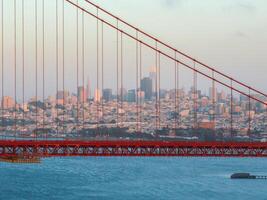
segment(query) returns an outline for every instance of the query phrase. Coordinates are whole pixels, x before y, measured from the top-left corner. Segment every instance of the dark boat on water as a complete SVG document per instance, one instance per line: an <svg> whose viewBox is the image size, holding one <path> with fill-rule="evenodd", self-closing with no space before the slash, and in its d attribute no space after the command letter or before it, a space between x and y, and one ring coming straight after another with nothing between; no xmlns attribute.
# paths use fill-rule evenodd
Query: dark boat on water
<svg viewBox="0 0 267 200"><path fill-rule="evenodd" d="M231 179L267 179L267 176L260 176L252 175L249 173L235 173L231 175Z"/></svg>
<svg viewBox="0 0 267 200"><path fill-rule="evenodd" d="M251 173L235 173L231 175L231 179L256 179L256 176L252 175L249 174Z"/></svg>

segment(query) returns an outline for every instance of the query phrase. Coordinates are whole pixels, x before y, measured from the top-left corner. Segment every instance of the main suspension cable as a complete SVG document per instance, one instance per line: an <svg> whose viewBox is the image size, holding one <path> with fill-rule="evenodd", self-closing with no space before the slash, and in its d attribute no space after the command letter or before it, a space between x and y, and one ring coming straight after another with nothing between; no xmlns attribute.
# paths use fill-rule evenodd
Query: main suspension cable
<svg viewBox="0 0 267 200"><path fill-rule="evenodd" d="M100 18L95 15L87 10L70 1L71 0L64 0L66 1L70 4L74 6L79 8L79 9L92 16L95 18L100 19ZM155 51L157 51L159 52L166 57L172 60L174 60L174 58L166 53L163 52L156 49L152 46L145 42L143 42L144 45ZM178 63L191 70L194 70L193 67L192 67L181 61L177 60ZM213 80L213 78L209 75L208 75L201 71L197 70L197 74L198 73L211 80ZM214 81L215 81L221 85L225 86L225 87L229 88L231 87L227 84L217 79L214 79ZM106 21L102 19L105 24L106 24L114 29L119 30L117 27ZM263 102L263 101L252 96L251 95L251 99L255 100L265 105L267 105L267 103ZM235 91L248 97L248 94L238 89L234 88ZM137 38L131 35L126 32L124 32L125 35L132 39L137 40ZM212 70L217 73L219 73L214 69ZM140 30L136 28L135 30ZM157 41L156 38L155 41ZM177 49L176 51L178 52Z"/></svg>
<svg viewBox="0 0 267 200"><path fill-rule="evenodd" d="M219 71L218 71L211 67L207 65L180 51L172 47L166 43L161 41L149 34L141 30L127 22L120 18L116 16L104 9L95 4L88 0L83 0L89 4L93 5L91 6L97 7L103 12L115 19L117 19L123 24L135 30L139 30L139 32L145 36L146 36L154 41L158 41L158 43L168 48L168 49L176 51L179 54L189 59L194 61L198 64L210 70L210 71L214 71L215 73L233 81L236 83L249 89L249 88L255 92L264 96L267 97L267 94L265 94L262 92L256 89L252 88L244 83L241 82ZM165 55L166 54L162 52L162 54L163 54ZM69 0L65 0L68 1L70 4Z"/></svg>

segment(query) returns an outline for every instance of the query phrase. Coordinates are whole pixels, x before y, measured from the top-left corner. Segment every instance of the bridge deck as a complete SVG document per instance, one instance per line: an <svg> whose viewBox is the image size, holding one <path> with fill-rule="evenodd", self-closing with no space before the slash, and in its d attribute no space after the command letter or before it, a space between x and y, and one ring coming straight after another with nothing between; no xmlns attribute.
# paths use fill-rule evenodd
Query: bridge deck
<svg viewBox="0 0 267 200"><path fill-rule="evenodd" d="M56 141L36 141L30 140L26 141L0 140L0 157L7 157L14 156L29 157L33 156L46 157L80 156L196 156L219 157L267 157L267 143L253 142L254 143L248 142L181 142L151 141L76 141L72 140Z"/></svg>

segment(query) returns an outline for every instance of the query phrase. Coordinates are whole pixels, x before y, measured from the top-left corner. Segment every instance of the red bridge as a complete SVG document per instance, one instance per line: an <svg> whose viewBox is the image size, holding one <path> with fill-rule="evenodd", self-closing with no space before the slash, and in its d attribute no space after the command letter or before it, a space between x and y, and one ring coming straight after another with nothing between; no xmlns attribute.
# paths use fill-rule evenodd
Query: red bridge
<svg viewBox="0 0 267 200"><path fill-rule="evenodd" d="M52 157L75 156L188 156L233 157L267 157L267 143L238 143L230 142L226 143L218 142L181 142L147 141L0 141L0 155L4 157L15 156L19 155L28 157L29 156Z"/></svg>
<svg viewBox="0 0 267 200"><path fill-rule="evenodd" d="M56 0L52 2L31 0L26 3L31 5L31 12L26 14L34 20L27 20L25 16L26 8L24 0L3 0L1 6L1 105L0 158L21 157L106 156L194 156L243 157L267 157L266 133L267 129L267 94L205 64L132 25L88 0ZM210 92L209 96L202 94L199 85L202 80ZM170 85L167 96L163 97L163 85ZM186 93L182 88L183 83L192 88ZM89 75L92 83L86 85L85 80ZM13 5L12 17L6 15ZM94 95L91 95L91 84L95 88ZM222 89L219 99L217 88ZM154 66L152 70L148 70L147 65ZM13 46L11 55L8 47ZM115 89L115 96L109 88ZM150 72L150 77L144 76ZM111 130L118 130L114 134ZM131 89L125 93L126 88Z"/></svg>

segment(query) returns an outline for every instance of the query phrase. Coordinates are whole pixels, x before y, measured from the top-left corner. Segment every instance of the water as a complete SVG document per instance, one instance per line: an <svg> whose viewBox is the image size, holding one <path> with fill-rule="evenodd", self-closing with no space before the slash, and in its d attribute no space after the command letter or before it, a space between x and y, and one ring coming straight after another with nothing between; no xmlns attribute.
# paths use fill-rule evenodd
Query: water
<svg viewBox="0 0 267 200"><path fill-rule="evenodd" d="M47 200L58 199L71 200L86 199L137 200L144 199L153 200L157 199L208 200L212 200L216 199L221 200L231 199L238 200L249 200L253 199L262 200L267 200L267 180L233 180L229 179L230 175L235 172L249 172L256 175L267 174L267 159L261 159L213 158L52 158L48 159L44 159L42 163L33 165L0 163L0 200L23 200L38 199Z"/></svg>

